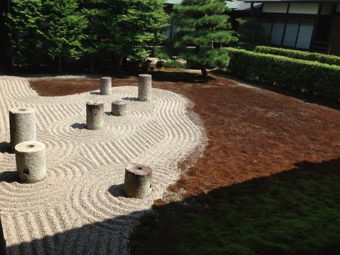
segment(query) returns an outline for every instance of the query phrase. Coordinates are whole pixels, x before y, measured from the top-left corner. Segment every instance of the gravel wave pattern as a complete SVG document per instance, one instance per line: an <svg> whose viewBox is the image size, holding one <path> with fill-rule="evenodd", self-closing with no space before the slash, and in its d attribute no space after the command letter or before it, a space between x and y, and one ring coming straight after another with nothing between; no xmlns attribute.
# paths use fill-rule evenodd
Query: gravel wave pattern
<svg viewBox="0 0 340 255"><path fill-rule="evenodd" d="M97 91L62 97L42 97L30 88L28 81L23 78L4 76L0 78L0 210L9 255L26 254L129 254L128 237L140 216L151 208L154 199L160 198L168 185L177 180L179 175L178 163L186 158L200 145L202 138L201 128L192 122L186 114L189 103L186 98L169 91L154 89L152 102L140 102L135 99L138 93L136 86L115 87L111 96L101 96ZM15 169L15 156L7 152L9 137L8 110L14 107L33 107L37 113L37 139L46 144L47 151L48 177L41 182L33 184L22 184L18 182ZM153 194L143 200L125 197L123 192L124 168L128 162L137 162L153 167ZM90 131L85 128L86 101L97 100L105 103L105 127L97 131ZM110 115L111 103L115 100L125 100L128 105L128 115L120 117Z"/></svg>

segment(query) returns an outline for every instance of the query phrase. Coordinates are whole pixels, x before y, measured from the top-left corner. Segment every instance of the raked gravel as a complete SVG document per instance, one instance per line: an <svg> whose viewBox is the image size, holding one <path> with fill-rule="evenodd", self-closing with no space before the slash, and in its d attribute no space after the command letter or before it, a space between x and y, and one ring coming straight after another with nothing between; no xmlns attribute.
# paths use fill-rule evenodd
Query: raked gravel
<svg viewBox="0 0 340 255"><path fill-rule="evenodd" d="M102 96L97 91L62 97L42 97L30 88L28 80L23 78L4 76L0 76L0 210L7 246L8 253L12 255L55 254L69 255L102 254L129 254L128 238L131 231L138 222L138 217L151 208L154 199L160 198L169 184L177 180L180 174L178 164L202 145L204 135L200 126L192 122L187 113L189 103L187 99L175 93L158 89L153 89L152 102L140 102L136 100L138 95L137 86L113 87L112 95ZM33 184L22 184L17 182L15 156L8 153L4 149L9 141L9 131L8 110L16 107L33 107L37 113L37 136L39 141L45 143L47 151L47 178L41 182ZM153 167L153 192L151 196L142 200L125 197L122 191L125 166L132 161ZM105 124L103 129L94 131L85 129L86 111L86 101L103 101L105 105ZM128 103L128 112L126 116L112 116L110 113L113 100L122 100Z"/></svg>

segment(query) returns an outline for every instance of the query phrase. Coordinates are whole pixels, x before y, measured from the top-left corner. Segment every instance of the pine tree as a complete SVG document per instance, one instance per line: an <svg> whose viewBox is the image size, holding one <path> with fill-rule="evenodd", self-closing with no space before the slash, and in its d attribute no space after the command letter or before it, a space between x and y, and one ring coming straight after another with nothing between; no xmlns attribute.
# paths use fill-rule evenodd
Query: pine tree
<svg viewBox="0 0 340 255"><path fill-rule="evenodd" d="M88 24L84 32L87 36L83 43L84 55L90 59L90 69L92 73L94 66L94 60L95 56L99 54L100 51L106 51L107 47L107 40L108 32L106 24L107 20L108 20L115 15L110 12L110 7L107 0L79 0L80 5L82 13L86 17Z"/></svg>
<svg viewBox="0 0 340 255"><path fill-rule="evenodd" d="M183 0L182 4L175 7L173 17L178 30L175 40L175 46L180 52L181 56L194 65L200 67L203 76L208 76L207 67L226 67L228 60L228 56L226 52L221 46L227 45L229 43L237 41L236 33L232 31L232 28L227 14L229 10L227 8L224 0ZM188 49L190 45L194 49ZM216 48L217 45L221 48Z"/></svg>
<svg viewBox="0 0 340 255"><path fill-rule="evenodd" d="M87 20L84 14L82 14L78 7L78 4L76 0L60 0L56 1L52 0L46 0L43 7L47 24L45 34L48 45L48 55L54 59L56 59L58 63L58 71L61 72L62 68L62 59L73 60L77 60L84 54L83 41L88 37L84 32L88 24Z"/></svg>
<svg viewBox="0 0 340 255"><path fill-rule="evenodd" d="M147 57L149 56L153 45L161 43L164 38L163 31L168 24L168 16L164 10L164 0L125 0L115 1L113 0L112 8L114 8L111 12L116 14L108 25L110 33L111 46L110 48L113 53L120 56L120 63L127 59L131 62L140 63Z"/></svg>
<svg viewBox="0 0 340 255"><path fill-rule="evenodd" d="M23 0L19 1L13 1L11 5L11 9L6 18L6 26L8 27L10 42L13 69L16 64L23 68L24 67L30 67L42 61L42 50L44 38L43 33L41 29L41 25L43 21L42 8L42 4L41 0Z"/></svg>

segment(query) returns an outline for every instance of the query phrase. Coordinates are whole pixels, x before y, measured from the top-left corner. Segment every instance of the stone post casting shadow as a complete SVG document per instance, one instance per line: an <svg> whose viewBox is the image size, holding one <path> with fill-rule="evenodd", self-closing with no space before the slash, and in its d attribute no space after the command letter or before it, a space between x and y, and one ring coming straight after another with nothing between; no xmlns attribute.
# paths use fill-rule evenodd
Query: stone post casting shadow
<svg viewBox="0 0 340 255"><path fill-rule="evenodd" d="M124 189L126 194L130 197L139 198L143 198L149 195L152 191L152 170L150 167L138 164L129 164L125 170L125 174Z"/></svg>
<svg viewBox="0 0 340 255"><path fill-rule="evenodd" d="M149 101L151 100L152 86L152 76L148 74L140 74L139 77L138 96L139 101Z"/></svg>
<svg viewBox="0 0 340 255"><path fill-rule="evenodd" d="M24 183L33 183L41 181L46 178L47 174L46 165L46 151L45 144L37 141L27 141L16 145L15 149L17 169L19 180Z"/></svg>
<svg viewBox="0 0 340 255"><path fill-rule="evenodd" d="M104 123L104 104L101 102L93 102L91 101L86 103L86 125L87 129L94 130L100 129L103 127Z"/></svg>
<svg viewBox="0 0 340 255"><path fill-rule="evenodd" d="M122 116L126 115L127 109L127 104L125 102L121 101L117 100L119 101L116 101L112 102L112 104L111 113L116 116Z"/></svg>
<svg viewBox="0 0 340 255"><path fill-rule="evenodd" d="M100 94L103 95L111 95L112 93L112 81L111 77L102 77L100 80Z"/></svg>
<svg viewBox="0 0 340 255"><path fill-rule="evenodd" d="M14 108L9 111L10 133L10 137L11 151L14 152L15 150L15 146L20 143L26 141L36 141L36 117L34 108L28 108L22 107L20 108Z"/></svg>

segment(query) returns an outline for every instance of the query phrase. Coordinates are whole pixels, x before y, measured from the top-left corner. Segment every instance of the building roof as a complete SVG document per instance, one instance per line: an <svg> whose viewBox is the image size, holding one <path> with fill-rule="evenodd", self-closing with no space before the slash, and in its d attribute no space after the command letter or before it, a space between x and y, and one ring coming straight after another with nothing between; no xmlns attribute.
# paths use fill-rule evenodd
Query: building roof
<svg viewBox="0 0 340 255"><path fill-rule="evenodd" d="M250 10L251 4L244 0L225 0L227 7L233 10L239 11L243 11ZM166 3L169 4L181 4L182 0L166 0Z"/></svg>
<svg viewBox="0 0 340 255"><path fill-rule="evenodd" d="M275 2L290 3L288 2L297 3L340 3L340 0L245 0L245 2L250 3L260 3L271 2Z"/></svg>
<svg viewBox="0 0 340 255"><path fill-rule="evenodd" d="M179 4L183 1L181 0L166 0L166 2L165 0L166 4Z"/></svg>

